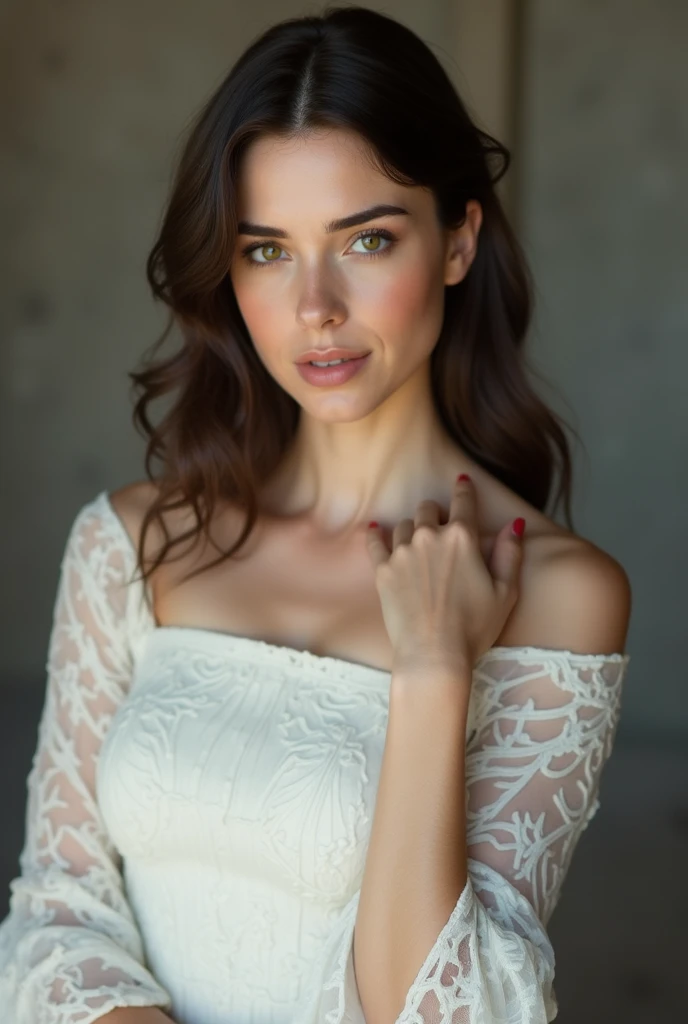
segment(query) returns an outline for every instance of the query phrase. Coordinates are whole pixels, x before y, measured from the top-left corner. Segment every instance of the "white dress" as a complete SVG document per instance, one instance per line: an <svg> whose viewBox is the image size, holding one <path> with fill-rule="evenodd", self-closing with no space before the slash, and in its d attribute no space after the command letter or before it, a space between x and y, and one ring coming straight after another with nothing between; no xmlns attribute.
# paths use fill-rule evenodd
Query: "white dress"
<svg viewBox="0 0 688 1024"><path fill-rule="evenodd" d="M4 1024L89 1024L116 1007L160 1006L179 1024L365 1024L352 961L353 933L386 731L391 673L361 664L202 628L158 627L144 602L142 582L125 585L137 568L131 541L104 491L78 511L64 551L47 660L47 688L28 786L26 832L18 876L11 883L10 913L0 924L0 1018ZM467 729L468 881L408 993L397 1024L540 1024L555 1019L554 954L546 929L578 840L597 810L600 776L616 732L628 654L582 655L563 650L529 647L492 647L474 668Z"/></svg>

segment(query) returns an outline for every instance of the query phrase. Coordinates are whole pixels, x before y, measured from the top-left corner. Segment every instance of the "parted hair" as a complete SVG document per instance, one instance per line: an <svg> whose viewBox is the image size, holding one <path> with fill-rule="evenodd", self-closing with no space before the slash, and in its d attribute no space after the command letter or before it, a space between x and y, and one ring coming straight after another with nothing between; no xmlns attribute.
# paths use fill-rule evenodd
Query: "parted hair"
<svg viewBox="0 0 688 1024"><path fill-rule="evenodd" d="M431 189L440 223L450 228L462 224L468 199L480 202L483 215L475 258L463 280L446 288L443 327L431 355L432 398L445 429L468 456L538 509L545 511L556 483L554 507L562 502L571 529L571 458L564 423L535 392L524 349L533 309L533 276L495 188L512 161L509 149L475 124L443 66L427 44L400 21L359 6L327 6L321 14L287 19L268 28L247 47L194 119L181 147L157 237L147 259L146 275L154 297L168 307L168 324L130 376L134 395L133 424L146 439L145 469L156 485L156 499L146 510L139 539L138 568L145 579L177 545L205 534L218 501L229 500L246 515L238 540L211 565L232 557L247 540L258 518L258 486L275 471L297 428L301 407L270 375L258 357L236 301L229 273L237 232L236 184L242 153L248 144L262 135L289 137L323 128L346 128L365 140L375 167L395 182ZM174 539L165 528L164 512L184 507L191 511L194 525ZM156 520L165 538L155 557L144 562L145 534ZM176 326L183 341L172 355L159 352ZM148 407L158 398L167 399L167 410L154 425Z"/></svg>

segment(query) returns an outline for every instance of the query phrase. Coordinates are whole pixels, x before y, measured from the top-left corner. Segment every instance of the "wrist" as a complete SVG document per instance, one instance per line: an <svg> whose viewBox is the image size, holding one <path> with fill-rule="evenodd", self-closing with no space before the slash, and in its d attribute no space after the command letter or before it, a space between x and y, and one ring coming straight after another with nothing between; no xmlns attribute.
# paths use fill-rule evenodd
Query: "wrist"
<svg viewBox="0 0 688 1024"><path fill-rule="evenodd" d="M446 664L439 666L399 664L393 667L390 691L390 702L416 710L425 709L429 713L448 714L466 718L472 685L472 670L466 665L450 669Z"/></svg>
<svg viewBox="0 0 688 1024"><path fill-rule="evenodd" d="M440 659L434 662L426 657L415 659L411 656L405 655L393 658L392 667L392 678L400 680L400 685L412 687L465 688L471 686L473 666L467 658L457 658L450 662L446 659Z"/></svg>

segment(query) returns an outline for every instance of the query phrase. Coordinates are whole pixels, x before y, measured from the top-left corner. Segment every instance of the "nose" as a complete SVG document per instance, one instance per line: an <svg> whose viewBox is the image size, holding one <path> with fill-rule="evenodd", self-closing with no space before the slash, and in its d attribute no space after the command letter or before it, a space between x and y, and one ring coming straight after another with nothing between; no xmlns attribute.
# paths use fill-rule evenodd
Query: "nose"
<svg viewBox="0 0 688 1024"><path fill-rule="evenodd" d="M298 324L304 327L319 329L326 325L331 326L341 323L346 317L346 308L333 280L326 275L322 270L316 270L309 274L299 296L296 311L296 319Z"/></svg>

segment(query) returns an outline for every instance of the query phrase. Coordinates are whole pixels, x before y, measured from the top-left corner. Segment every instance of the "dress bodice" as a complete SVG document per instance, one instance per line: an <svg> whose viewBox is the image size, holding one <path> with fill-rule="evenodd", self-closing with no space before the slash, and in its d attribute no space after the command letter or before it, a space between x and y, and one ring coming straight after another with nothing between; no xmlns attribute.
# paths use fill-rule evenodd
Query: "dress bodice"
<svg viewBox="0 0 688 1024"><path fill-rule="evenodd" d="M72 527L63 559L48 655L46 697L28 786L27 831L8 916L0 925L0 1004L12 1007L14 1024L88 1024L116 1006L161 1005L181 1024L365 1024L352 958L353 933L385 742L391 674L373 667L208 629L156 626L140 582L132 581L136 552L104 491L81 509ZM465 1024L543 1024L555 1017L554 955L546 930L579 837L599 808L598 791L602 767L612 751L628 654L586 654L536 647L492 647L474 666L467 724L466 768L468 880L407 995L398 1024L452 1024L463 1007Z"/></svg>

